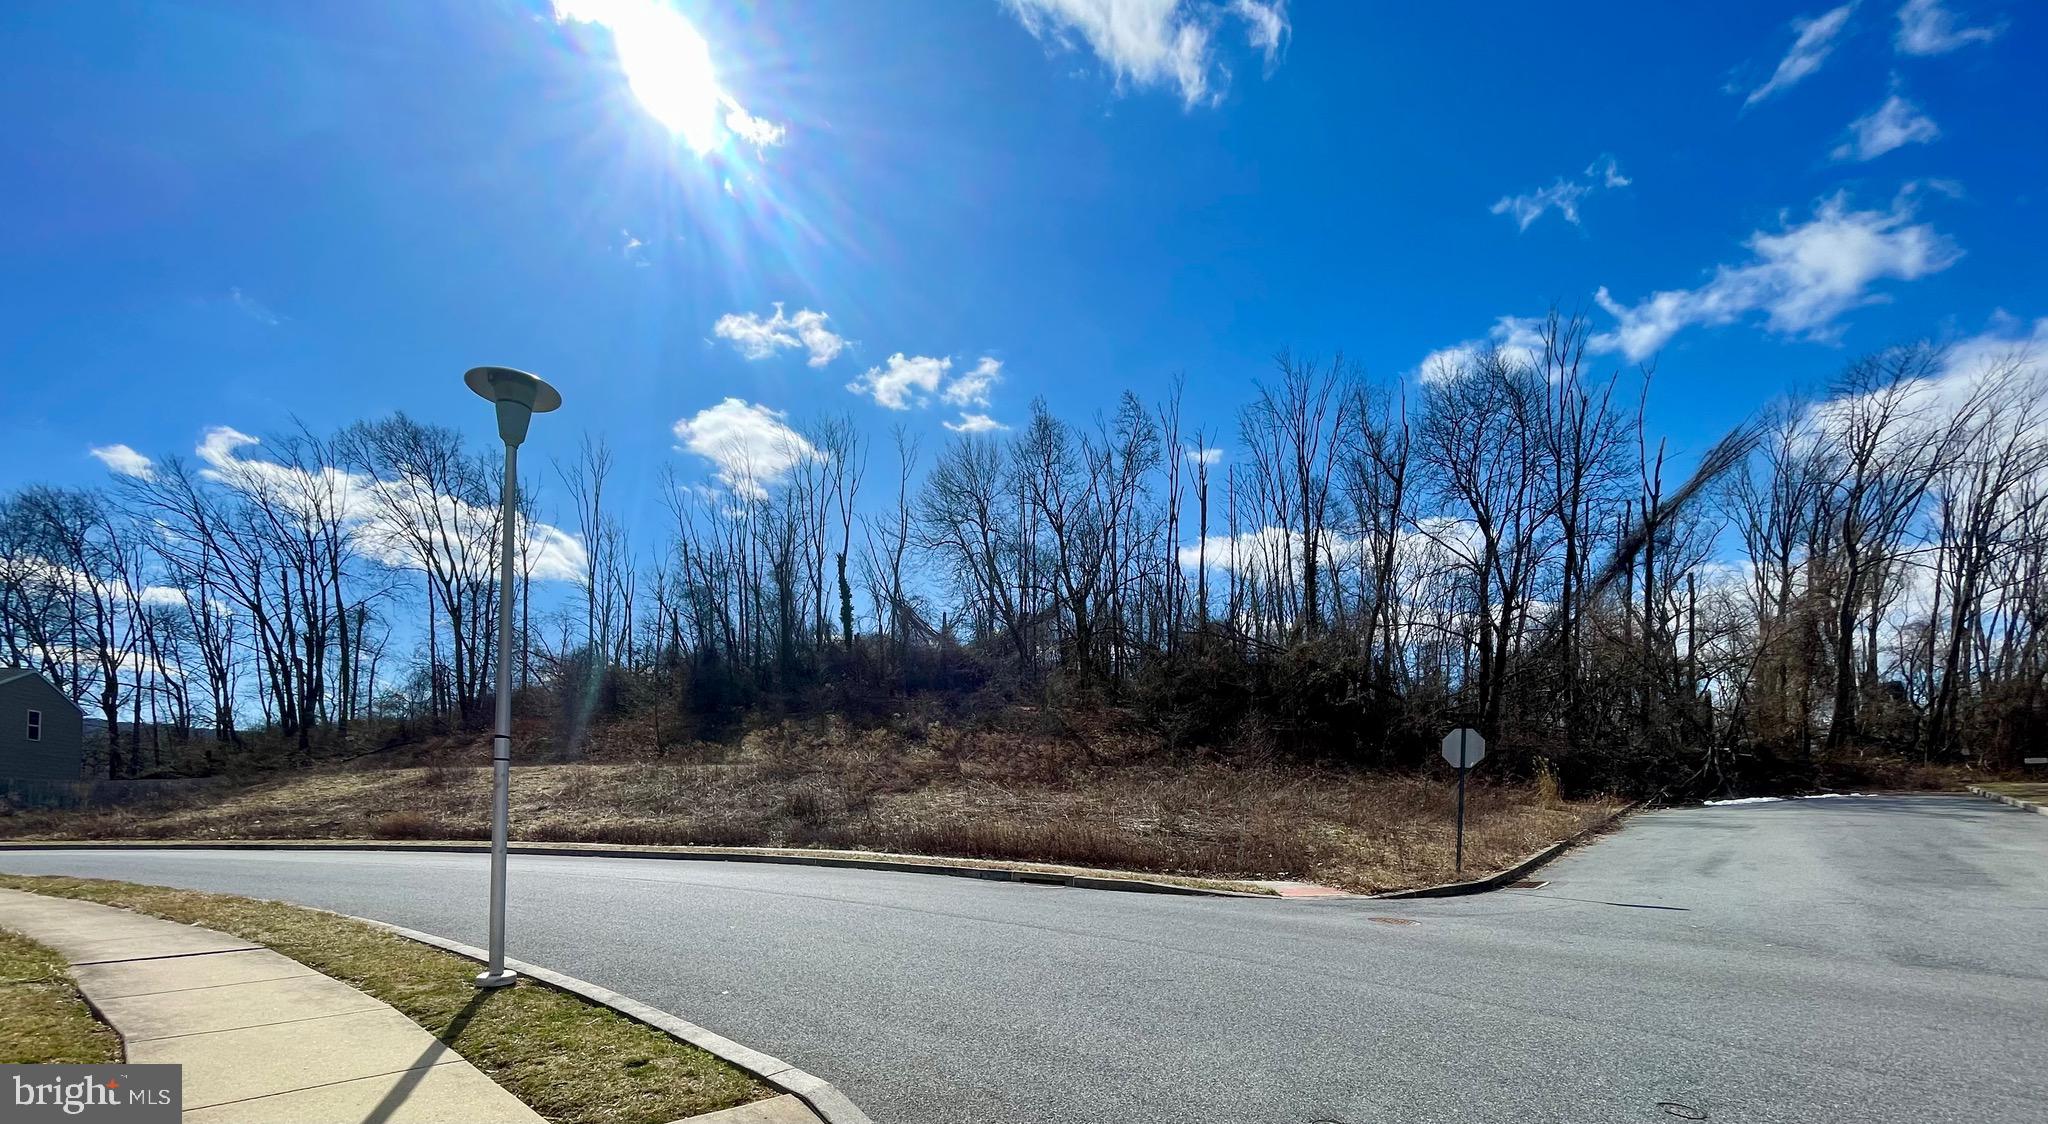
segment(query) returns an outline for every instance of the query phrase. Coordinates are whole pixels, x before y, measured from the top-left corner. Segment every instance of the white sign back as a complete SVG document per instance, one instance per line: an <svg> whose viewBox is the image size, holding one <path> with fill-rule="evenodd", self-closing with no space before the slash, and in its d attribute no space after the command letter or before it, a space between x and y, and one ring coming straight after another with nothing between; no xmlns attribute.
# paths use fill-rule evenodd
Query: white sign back
<svg viewBox="0 0 2048 1124"><path fill-rule="evenodd" d="M1461 741L1464 765L1468 768L1480 762L1486 754L1486 742L1478 731L1466 728L1451 731L1442 741L1442 757L1454 768L1460 767Z"/></svg>

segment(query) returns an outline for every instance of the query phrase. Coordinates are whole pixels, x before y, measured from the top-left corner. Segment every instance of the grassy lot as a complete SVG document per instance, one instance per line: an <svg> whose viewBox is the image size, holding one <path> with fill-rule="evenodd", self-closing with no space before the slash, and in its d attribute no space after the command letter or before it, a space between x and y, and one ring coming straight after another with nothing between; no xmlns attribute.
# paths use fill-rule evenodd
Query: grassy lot
<svg viewBox="0 0 2048 1124"><path fill-rule="evenodd" d="M54 951L9 930L0 929L0 1064L95 1064L119 1061L122 1055L121 1043L113 1031L97 1019L74 986L65 959Z"/></svg>
<svg viewBox="0 0 2048 1124"><path fill-rule="evenodd" d="M660 1124L773 1095L774 1089L705 1052L580 998L530 982L482 993L469 983L479 968L474 962L335 915L276 902L111 881L57 877L0 875L0 886L115 905L244 937L361 989L405 1013L554 1124ZM15 1023L12 995L1 1028Z"/></svg>
<svg viewBox="0 0 2048 1124"><path fill-rule="evenodd" d="M2048 803L2048 783L2024 782L1987 782L1980 785L1984 789L2004 795L2032 801Z"/></svg>
<svg viewBox="0 0 2048 1124"><path fill-rule="evenodd" d="M828 722L786 724L749 734L737 745L698 743L654 753L656 739L625 726L585 743L586 763L524 765L513 769L512 818L516 839L533 841L847 849L1142 872L1180 877L1301 879L1369 893L1449 881L1454 788L1447 768L1416 774L1369 774L1288 764L1164 757L1148 746L1102 738L1083 748L1070 739L946 728L856 731ZM489 780L482 743L446 743L412 754L410 767L303 770L180 804L89 813L0 815L0 837L95 839L479 839L487 837ZM1565 801L1546 785L1490 783L1481 769L1468 793L1466 876L1498 869L1613 812L1615 800Z"/></svg>

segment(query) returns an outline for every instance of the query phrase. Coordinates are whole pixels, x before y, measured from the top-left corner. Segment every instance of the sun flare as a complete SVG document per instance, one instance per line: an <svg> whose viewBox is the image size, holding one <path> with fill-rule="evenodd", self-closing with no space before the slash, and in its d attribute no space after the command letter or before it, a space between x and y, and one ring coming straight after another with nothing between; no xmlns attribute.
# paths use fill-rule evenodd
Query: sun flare
<svg viewBox="0 0 2048 1124"><path fill-rule="evenodd" d="M689 20L663 0L552 0L556 21L599 24L609 31L629 87L645 111L701 157L718 147L728 133L757 147L781 142L783 127L751 115L718 84L709 45Z"/></svg>

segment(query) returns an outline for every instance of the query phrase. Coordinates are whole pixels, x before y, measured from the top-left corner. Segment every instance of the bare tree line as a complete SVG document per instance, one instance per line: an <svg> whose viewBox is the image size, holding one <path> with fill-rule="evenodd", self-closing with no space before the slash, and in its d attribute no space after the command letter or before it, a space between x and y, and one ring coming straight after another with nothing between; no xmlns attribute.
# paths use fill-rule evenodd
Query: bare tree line
<svg viewBox="0 0 2048 1124"><path fill-rule="evenodd" d="M940 695L969 710L1014 705L1121 712L1175 744L1266 748L1370 765L1417 762L1448 722L1477 724L1518 767L1558 767L1580 784L1722 784L1761 767L1864 752L2013 764L2048 728L2048 429L2039 377L2022 354L1959 377L1940 348L1907 345L1854 361L1824 397L1774 404L1680 473L1644 423L1651 373L1594 375L1583 322L1553 314L1539 348L1467 354L1413 381L1372 381L1350 361L1278 354L1223 450L1185 423L1180 382L1156 404L1127 393L1105 414L1077 423L1037 405L1013 432L959 436L929 451L902 430L880 443L838 418L789 435L764 461L787 471L727 471L723 487L663 473L664 525L629 525L618 510L611 452L592 439L551 472L574 538L540 524L532 482L519 546L520 588L559 578L574 595L522 599L515 681L572 721L655 706L710 734L756 709L882 713L908 695ZM105 489L22 488L0 506L0 633L10 663L40 668L106 722L112 776L159 768L164 738L234 746L254 730L286 762L352 745L366 720L481 721L491 678L496 453L398 415L322 437L300 431L250 448L203 446L198 465L171 458Z"/></svg>

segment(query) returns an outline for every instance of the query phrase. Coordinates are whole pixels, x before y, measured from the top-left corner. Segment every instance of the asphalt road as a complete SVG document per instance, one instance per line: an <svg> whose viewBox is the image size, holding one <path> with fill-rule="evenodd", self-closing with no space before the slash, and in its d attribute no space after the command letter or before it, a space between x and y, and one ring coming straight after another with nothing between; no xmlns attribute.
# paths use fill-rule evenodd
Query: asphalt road
<svg viewBox="0 0 2048 1124"><path fill-rule="evenodd" d="M1636 817L1625 830L1550 866L1544 888L1433 902L1267 901L1150 896L875 872L658 860L513 858L511 953L649 1001L832 1080L883 1124L1174 1122L1279 1124L1674 1120L1822 1122L2048 1121L2048 818L1966 796L1835 799L1660 811ZM106 876L288 899L484 943L484 857L358 853L0 852L0 870Z"/></svg>

